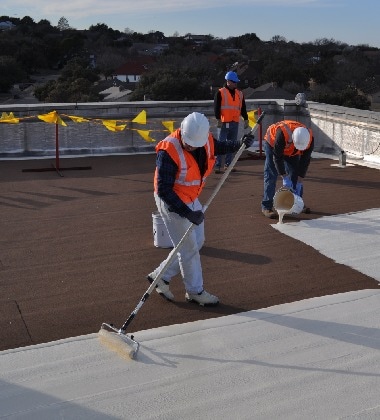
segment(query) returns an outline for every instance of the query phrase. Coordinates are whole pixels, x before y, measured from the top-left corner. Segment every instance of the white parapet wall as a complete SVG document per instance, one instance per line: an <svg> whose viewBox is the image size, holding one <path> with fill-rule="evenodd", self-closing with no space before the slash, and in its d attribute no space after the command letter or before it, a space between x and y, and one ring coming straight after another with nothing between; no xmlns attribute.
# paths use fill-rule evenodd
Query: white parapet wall
<svg viewBox="0 0 380 420"><path fill-rule="evenodd" d="M338 154L343 151L350 157L354 159L361 159L380 164L380 113L330 105L312 102L307 104L310 116L311 124L317 143L317 151L332 154Z"/></svg>
<svg viewBox="0 0 380 420"><path fill-rule="evenodd" d="M153 153L155 144L167 135L168 131L163 123L172 123L174 128L178 128L182 119L190 113L196 111L204 113L209 119L211 131L216 135L216 121L213 114L213 101L168 101L162 102L148 101L134 102L66 104L0 105L0 116L13 114L19 123L0 122L0 159L37 156L48 157L55 156L58 136L59 153L63 156L68 155L92 155L122 153ZM313 102L308 102L304 105L296 105L295 101L273 100L247 100L247 111L258 110L266 112L261 128L256 134L256 138L263 137L269 125L283 119L294 119L304 123L313 129L316 152L338 155L343 151L351 158L366 160L380 165L380 113ZM55 110L68 125L59 125L57 131L55 125L44 122L39 117ZM118 125L125 125L125 129L114 132L107 129L102 122L116 120ZM146 111L146 124L132 122L141 111ZM154 141L150 142L142 137L139 130L147 132ZM82 122L73 122L71 116L84 118ZM239 135L243 135L243 123Z"/></svg>

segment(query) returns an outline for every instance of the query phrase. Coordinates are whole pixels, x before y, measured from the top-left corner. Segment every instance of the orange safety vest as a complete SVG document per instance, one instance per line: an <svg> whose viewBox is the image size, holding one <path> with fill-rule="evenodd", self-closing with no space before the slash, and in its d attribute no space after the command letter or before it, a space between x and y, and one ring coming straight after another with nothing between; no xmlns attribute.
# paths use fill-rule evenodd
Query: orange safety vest
<svg viewBox="0 0 380 420"><path fill-rule="evenodd" d="M221 106L220 110L221 114L221 121L224 122L233 122L231 121L239 122L241 116L241 112L243 97L243 93L239 90L235 88L235 94L234 99L226 87L224 87L219 89L221 96Z"/></svg>
<svg viewBox="0 0 380 420"><path fill-rule="evenodd" d="M207 156L207 160L205 174L201 177L199 167L193 155L187 151L182 146L180 130L179 128L163 140L158 143L156 147L156 152L162 150L166 151L177 165L178 169L173 189L183 202L187 204L193 202L200 194L204 186L207 176L212 172L216 159L214 153L214 140L211 132L205 145ZM158 172L156 167L154 179L154 189L157 194L158 191Z"/></svg>
<svg viewBox="0 0 380 420"><path fill-rule="evenodd" d="M264 140L268 142L273 148L274 146L276 136L276 132L278 128L283 132L285 139L285 144L284 155L289 156L302 155L304 151L297 150L294 145L292 139L292 134L295 129L299 127L303 127L307 128L305 125L299 122L291 120L284 120L269 126L265 135ZM312 130L308 129L310 136L309 143L305 151L310 147L312 140Z"/></svg>

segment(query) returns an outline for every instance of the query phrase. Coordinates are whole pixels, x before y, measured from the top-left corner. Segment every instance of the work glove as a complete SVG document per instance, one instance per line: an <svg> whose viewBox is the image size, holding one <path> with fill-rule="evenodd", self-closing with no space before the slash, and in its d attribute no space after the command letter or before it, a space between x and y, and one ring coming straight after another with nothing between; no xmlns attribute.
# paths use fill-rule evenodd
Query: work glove
<svg viewBox="0 0 380 420"><path fill-rule="evenodd" d="M247 134L243 136L243 142L247 148L251 147L254 141L254 135L252 134Z"/></svg>
<svg viewBox="0 0 380 420"><path fill-rule="evenodd" d="M204 220L204 213L200 210L196 210L198 211L191 211L186 217L190 222L196 225L200 225Z"/></svg>
<svg viewBox="0 0 380 420"><path fill-rule="evenodd" d="M291 178L287 175L283 177L283 187L291 189L293 189L293 186Z"/></svg>
<svg viewBox="0 0 380 420"><path fill-rule="evenodd" d="M218 119L217 122L217 128L221 128L222 127L222 123L220 119Z"/></svg>
<svg viewBox="0 0 380 420"><path fill-rule="evenodd" d="M296 187L296 194L301 197L303 196L303 183L301 182L297 182Z"/></svg>
<svg viewBox="0 0 380 420"><path fill-rule="evenodd" d="M249 121L248 120L244 120L244 129L247 129L249 126Z"/></svg>

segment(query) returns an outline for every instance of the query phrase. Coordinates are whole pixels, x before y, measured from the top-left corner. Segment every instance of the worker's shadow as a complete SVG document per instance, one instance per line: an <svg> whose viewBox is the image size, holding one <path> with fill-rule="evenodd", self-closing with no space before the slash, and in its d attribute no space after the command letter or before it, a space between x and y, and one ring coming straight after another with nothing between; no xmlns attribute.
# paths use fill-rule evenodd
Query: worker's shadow
<svg viewBox="0 0 380 420"><path fill-rule="evenodd" d="M235 251L228 249L215 248L207 246L204 246L201 250L201 255L205 257L218 258L218 259L227 260L244 263L252 265L261 265L268 264L273 260L267 256L251 253L246 253ZM217 316L220 315L229 315L247 311L249 309L235 306L226 305L221 303L216 306L209 306L201 307L197 304L190 304L186 302L172 302L178 307L188 310L193 310L205 312L209 314Z"/></svg>
<svg viewBox="0 0 380 420"><path fill-rule="evenodd" d="M207 246L203 246L200 252L202 256L226 260L230 260L249 264L254 265L261 265L268 264L273 260L267 256L251 253L246 253L235 251L228 249L215 248Z"/></svg>
<svg viewBox="0 0 380 420"><path fill-rule="evenodd" d="M236 306L227 305L223 303L220 303L216 305L211 305L201 306L194 302L179 302L171 302L171 304L188 311L192 311L201 312L205 314L209 317L214 317L231 315L235 314L249 311L249 309Z"/></svg>

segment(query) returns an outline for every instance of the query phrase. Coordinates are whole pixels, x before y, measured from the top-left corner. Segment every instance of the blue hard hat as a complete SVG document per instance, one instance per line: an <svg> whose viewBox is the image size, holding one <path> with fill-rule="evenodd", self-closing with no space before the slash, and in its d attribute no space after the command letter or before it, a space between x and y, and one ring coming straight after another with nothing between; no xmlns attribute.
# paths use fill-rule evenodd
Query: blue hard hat
<svg viewBox="0 0 380 420"><path fill-rule="evenodd" d="M225 76L225 80L229 80L234 82L237 83L240 81L236 73L237 72L230 71L228 72L227 72Z"/></svg>

